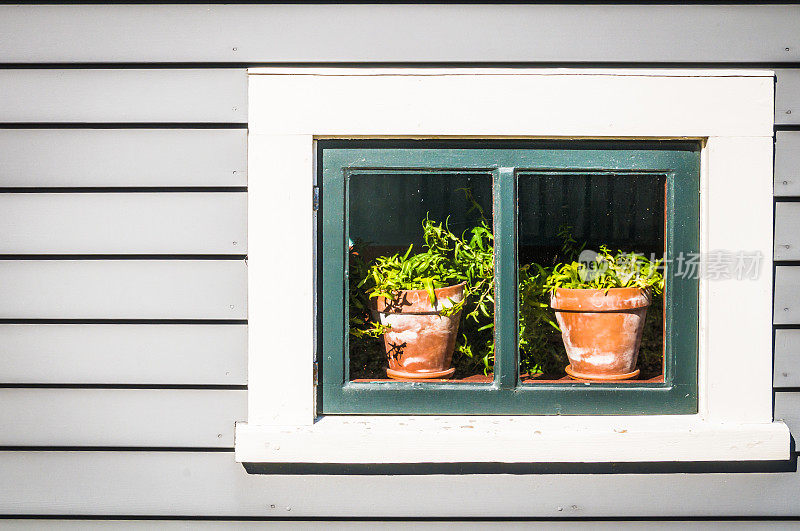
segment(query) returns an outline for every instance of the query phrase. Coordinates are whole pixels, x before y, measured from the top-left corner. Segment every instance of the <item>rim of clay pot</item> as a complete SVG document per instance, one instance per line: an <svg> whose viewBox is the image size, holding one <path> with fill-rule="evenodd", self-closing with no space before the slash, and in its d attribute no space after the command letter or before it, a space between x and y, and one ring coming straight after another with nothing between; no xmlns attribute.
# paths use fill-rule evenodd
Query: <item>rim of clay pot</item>
<svg viewBox="0 0 800 531"><path fill-rule="evenodd" d="M551 294L550 303L551 308L561 311L600 312L609 312L647 307L651 304L652 296L648 288L627 287L625 288L610 288L606 289L590 288L556 288L555 292ZM596 297L599 292L603 298Z"/></svg>
<svg viewBox="0 0 800 531"><path fill-rule="evenodd" d="M399 308L394 307L395 305L391 303L387 304L385 297L378 297L376 303L376 308L379 313L383 313L394 314L398 313L409 314L439 314L430 304L428 293L424 288L419 290L398 290L397 294L404 295L409 299L419 303L411 302ZM458 284L433 289L437 301L446 300L454 296L463 291L467 283L466 281Z"/></svg>
<svg viewBox="0 0 800 531"><path fill-rule="evenodd" d="M630 373L616 374L583 373L574 370L570 364L565 367L565 371L569 377L576 380L599 381L617 381L637 378L636 377L640 374L640 369L636 369Z"/></svg>
<svg viewBox="0 0 800 531"><path fill-rule="evenodd" d="M417 380L440 379L448 379L452 377L455 372L455 368L451 367L451 368L439 371L416 371L418 372L405 371L397 369L387 368L387 377L398 380Z"/></svg>

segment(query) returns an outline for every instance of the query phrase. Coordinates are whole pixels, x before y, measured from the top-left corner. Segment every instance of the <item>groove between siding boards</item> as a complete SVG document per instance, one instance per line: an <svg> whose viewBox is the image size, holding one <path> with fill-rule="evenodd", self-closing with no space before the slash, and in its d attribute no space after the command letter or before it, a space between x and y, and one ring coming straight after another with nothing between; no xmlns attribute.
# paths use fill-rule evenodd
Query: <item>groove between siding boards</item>
<svg viewBox="0 0 800 531"><path fill-rule="evenodd" d="M0 324L15 324L38 325L67 324L74 325L79 324L98 325L102 324L125 325L129 324L138 325L147 325L151 324L160 325L174 325L178 324L197 325L223 325L227 326L236 325L248 325L247 319L182 319L0 319Z"/></svg>
<svg viewBox="0 0 800 531"><path fill-rule="evenodd" d="M228 517L268 516L319 517L633 517L713 517L752 516L767 517L800 515L800 505L792 494L800 490L800 472L720 474L562 474L524 475L331 476L248 475L229 452L0 452L0 514L104 515L198 515ZM403 492L403 496L387 504L387 493ZM482 493L463 504L465 492Z"/></svg>
<svg viewBox="0 0 800 531"><path fill-rule="evenodd" d="M67 386L81 384L123 386L144 385L181 386L217 385L246 386L247 325L185 325L167 324L151 325L129 324L116 325L102 324L0 324L0 386L10 384Z"/></svg>
<svg viewBox="0 0 800 531"><path fill-rule="evenodd" d="M746 5L661 5L301 5L176 5L4 6L0 21L0 34L4 36L0 61L12 63L132 63L190 62L249 63L256 62L482 61L721 62L783 62L800 60L796 31L800 21L800 11L794 6ZM489 46L476 37L488 27L503 28ZM120 39L118 33L108 28L125 28L125 39Z"/></svg>
<svg viewBox="0 0 800 531"><path fill-rule="evenodd" d="M148 254L144 255L134 254L114 254L110 255L102 254L92 254L88 255L76 254L54 254L50 255L44 254L27 255L17 254L0 255L0 261L11 260L15 260L22 261L26 260L49 261L69 260L73 261L80 260L133 260L154 261L207 260L226 260L230 261L243 260L247 260L247 255L210 255L206 254L200 255L186 254L188 255L170 254L166 255L160 254Z"/></svg>
<svg viewBox="0 0 800 531"><path fill-rule="evenodd" d="M0 129L0 187L115 187L246 186L246 130L216 129Z"/></svg>
<svg viewBox="0 0 800 531"><path fill-rule="evenodd" d="M128 130L145 129L154 129L169 130L178 129L182 130L197 129L246 129L249 125L245 122L121 122L6 122L0 122L0 130L27 129L37 129L62 130L66 129L79 130L99 130L122 129Z"/></svg>
<svg viewBox="0 0 800 531"><path fill-rule="evenodd" d="M9 193L25 193L29 194L52 193L66 194L75 193L112 193L116 194L125 193L213 193L247 193L247 187L215 187L211 186L207 187L129 187L32 187L26 188L22 187L0 187L0 194Z"/></svg>
<svg viewBox="0 0 800 531"><path fill-rule="evenodd" d="M54 194L50 193L0 193L0 210L4 213L0 219L0 254L76 254L246 254L247 193L140 193L106 194L86 193Z"/></svg>
<svg viewBox="0 0 800 531"><path fill-rule="evenodd" d="M0 389L155 389L166 390L175 389L198 390L247 390L247 385L205 384L95 384L91 383L85 384L63 383L52 384L28 383L0 383Z"/></svg>
<svg viewBox="0 0 800 531"><path fill-rule="evenodd" d="M247 84L246 69L143 69L137 70L115 69L103 70L81 69L9 70L0 70L0 122L20 123L67 122L245 122L247 118Z"/></svg>
<svg viewBox="0 0 800 531"><path fill-rule="evenodd" d="M6 389L0 389L0 446L84 446L167 447L232 447L234 422L246 419L246 390L85 389Z"/></svg>
<svg viewBox="0 0 800 531"><path fill-rule="evenodd" d="M8 260L0 262L0 320L46 319L63 320L69 319L166 320L206 320L210 319L233 320L246 319L246 304L247 269L244 261L218 260Z"/></svg>

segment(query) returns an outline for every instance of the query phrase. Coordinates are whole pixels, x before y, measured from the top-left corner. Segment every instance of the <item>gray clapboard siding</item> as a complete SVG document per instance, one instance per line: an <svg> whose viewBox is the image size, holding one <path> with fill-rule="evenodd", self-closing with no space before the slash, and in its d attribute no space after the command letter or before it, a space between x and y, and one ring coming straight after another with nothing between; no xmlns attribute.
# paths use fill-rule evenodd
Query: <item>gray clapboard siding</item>
<svg viewBox="0 0 800 531"><path fill-rule="evenodd" d="M774 175L775 180L774 189L775 196L800 196L800 131L778 131L776 134Z"/></svg>
<svg viewBox="0 0 800 531"><path fill-rule="evenodd" d="M796 260L800 259L800 203L786 202L777 202L775 206L774 260Z"/></svg>
<svg viewBox="0 0 800 531"><path fill-rule="evenodd" d="M246 186L246 130L242 129L0 129L0 187L109 187Z"/></svg>
<svg viewBox="0 0 800 531"><path fill-rule="evenodd" d="M0 193L0 254L247 254L247 194L242 192L199 192L171 193Z"/></svg>
<svg viewBox="0 0 800 531"><path fill-rule="evenodd" d="M158 6L154 5L68 6L3 6L0 15L0 62L185 62L468 61L502 61L765 62L798 61L800 57L800 9L796 6L706 6L564 5L270 5ZM503 28L484 39L487 28Z"/></svg>
<svg viewBox="0 0 800 531"><path fill-rule="evenodd" d="M234 421L246 419L246 390L136 389L5 388L0 390L0 446L67 446L216 447L233 447Z"/></svg>
<svg viewBox="0 0 800 531"><path fill-rule="evenodd" d="M117 324L0 324L0 384L113 384L246 385L247 325Z"/></svg>
<svg viewBox="0 0 800 531"><path fill-rule="evenodd" d="M774 309L773 322L776 324L800 324L800 267L784 266L775 267L774 298Z"/></svg>
<svg viewBox="0 0 800 531"><path fill-rule="evenodd" d="M707 473L479 475L377 476L316 476L248 475L229 452L8 452L0 452L0 514L33 514L267 516L283 518L310 516L395 516L418 517L422 516L479 517L504 516L571 517L680 516L800 516L800 506L796 494L800 488L800 472L711 474Z"/></svg>
<svg viewBox="0 0 800 531"><path fill-rule="evenodd" d="M199 69L28 69L0 70L0 122L30 123L35 122L110 122L114 123L143 122L245 122L247 94L246 69L203 68Z"/></svg>
<svg viewBox="0 0 800 531"><path fill-rule="evenodd" d="M800 330L792 329L780 329L775 331L774 354L774 387L800 387Z"/></svg>
<svg viewBox="0 0 800 531"><path fill-rule="evenodd" d="M777 77L775 109L775 123L789 125L800 124L800 69L780 69L776 71Z"/></svg>
<svg viewBox="0 0 800 531"><path fill-rule="evenodd" d="M155 528L166 531L176 530L243 531L262 531L268 526L273 528L307 530L311 528L330 528L340 530L373 530L377 528L382 530L419 528L448 531L456 527L478 530L554 530L554 523L545 521L469 521L466 527L463 522L447 521L425 521L422 527L406 521L381 521L377 527L374 521L343 520L314 522L283 520L279 522L270 522L246 520L187 521L148 519L144 521L115 519L92 520L82 519L67 520L51 519L46 520L32 519L4 519L2 523L4 531L29 530L48 530L71 531L120 529L149 531ZM605 530L632 529L641 531L684 530L764 530L775 531L800 528L800 522L780 521L754 521L750 520L734 521L619 521L604 520L600 521L559 521L556 528L560 531L585 530Z"/></svg>
<svg viewBox="0 0 800 531"><path fill-rule="evenodd" d="M0 319L246 319L246 263L242 260L0 260Z"/></svg>
<svg viewBox="0 0 800 531"><path fill-rule="evenodd" d="M777 420L783 420L789 428L795 440L800 439L800 392L776 392L774 400L774 418Z"/></svg>

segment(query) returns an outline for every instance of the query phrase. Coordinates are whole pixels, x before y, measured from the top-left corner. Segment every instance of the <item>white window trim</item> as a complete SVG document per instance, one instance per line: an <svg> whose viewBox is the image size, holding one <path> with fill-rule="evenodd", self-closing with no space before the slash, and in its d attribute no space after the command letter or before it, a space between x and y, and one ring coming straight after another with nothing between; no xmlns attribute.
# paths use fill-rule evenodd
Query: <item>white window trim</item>
<svg viewBox="0 0 800 531"><path fill-rule="evenodd" d="M785 460L791 456L788 427L772 420L772 176L774 72L745 70L434 69L256 68L249 70L249 368L248 422L236 424L236 460L241 462L368 463L441 462L585 462ZM758 251L763 257L758 280L700 280L699 413L691 415L630 416L316 416L314 372L314 325L312 189L315 167L315 138L340 138L591 138L702 139L700 251L727 250Z"/></svg>

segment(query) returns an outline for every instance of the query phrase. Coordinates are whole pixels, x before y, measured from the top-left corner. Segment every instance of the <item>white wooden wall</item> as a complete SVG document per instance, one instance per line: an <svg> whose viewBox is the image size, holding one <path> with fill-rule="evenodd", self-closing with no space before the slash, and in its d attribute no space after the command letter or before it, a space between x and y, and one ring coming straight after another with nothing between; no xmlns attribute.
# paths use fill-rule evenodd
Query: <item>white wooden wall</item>
<svg viewBox="0 0 800 531"><path fill-rule="evenodd" d="M800 517L800 472L699 466L688 470L558 467L530 469L515 475L250 475L233 460L233 424L246 416L246 65L285 62L526 62L549 65L613 63L617 66L702 65L777 67L775 209L775 415L800 432L800 172L800 6L478 6L233 5L3 6L0 12L0 515L201 517L255 517L361 516L649 517ZM30 520L9 520L8 525L31 526Z"/></svg>

